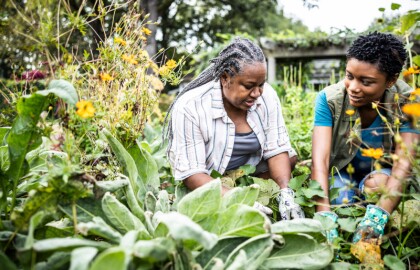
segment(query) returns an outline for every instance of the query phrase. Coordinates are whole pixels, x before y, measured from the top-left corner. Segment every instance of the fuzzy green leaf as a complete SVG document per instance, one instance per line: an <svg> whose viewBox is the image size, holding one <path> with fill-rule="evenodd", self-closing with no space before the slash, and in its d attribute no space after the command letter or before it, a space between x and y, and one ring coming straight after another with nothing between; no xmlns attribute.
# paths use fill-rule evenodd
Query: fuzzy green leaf
<svg viewBox="0 0 420 270"><path fill-rule="evenodd" d="M92 247L81 247L83 248L78 248L73 250L71 254L71 259L70 270L87 270L89 269L89 265L93 259L96 255L98 251L96 248Z"/></svg>
<svg viewBox="0 0 420 270"><path fill-rule="evenodd" d="M119 231L125 233L131 230L146 230L145 225L135 216L134 216L126 206L120 202L113 196L108 192L104 196L102 200L102 208L107 218L114 227Z"/></svg>
<svg viewBox="0 0 420 270"><path fill-rule="evenodd" d="M158 222L165 225L171 237L177 240L191 240L202 245L206 249L210 249L217 243L218 239L217 235L203 230L201 226L196 223L187 216L180 213L175 212L165 213L158 212L154 215Z"/></svg>
<svg viewBox="0 0 420 270"><path fill-rule="evenodd" d="M96 247L100 249L104 249L110 247L110 244L105 242L101 242L83 239L75 238L53 238L49 239L40 240L33 244L33 249L37 252L46 252L62 250L68 250L80 247Z"/></svg>
<svg viewBox="0 0 420 270"><path fill-rule="evenodd" d="M203 270L213 269L211 268L215 265L217 258L224 262L234 249L239 245L247 240L247 238L241 237L228 237L219 239L218 243L210 250L204 250L196 257L196 261L202 266Z"/></svg>
<svg viewBox="0 0 420 270"><path fill-rule="evenodd" d="M127 268L127 259L126 257L127 255L123 248L115 247L110 249L109 249L99 254L95 260L93 262L89 270L126 270Z"/></svg>
<svg viewBox="0 0 420 270"><path fill-rule="evenodd" d="M219 210L221 203L222 196L221 193L221 187L220 180L216 179L194 190L185 196L179 201L178 206L178 212L187 216L191 218L194 222L199 222L204 219L208 216Z"/></svg>
<svg viewBox="0 0 420 270"><path fill-rule="evenodd" d="M330 245L317 243L312 237L303 234L299 235L284 235L285 241L285 245L280 248L275 248L269 257L265 261L261 267L267 269L288 269L292 268L301 269L323 269L332 261L334 254L332 247Z"/></svg>
<svg viewBox="0 0 420 270"><path fill-rule="evenodd" d="M240 236L251 237L265 233L269 229L270 223L262 213L254 208L246 205L236 204L221 212L220 213L212 231L222 236Z"/></svg>
<svg viewBox="0 0 420 270"><path fill-rule="evenodd" d="M226 260L226 265L233 264L237 257L241 252L245 252L246 258L241 257L241 260L245 259L244 265L246 265L246 269L249 270L259 269L259 266L267 259L270 254L271 250L273 249L274 243L271 237L271 234L262 234L264 235L259 235L251 238L237 246L235 250L232 252Z"/></svg>
<svg viewBox="0 0 420 270"><path fill-rule="evenodd" d="M110 241L114 243L119 243L122 237L122 235L110 226L100 217L94 217L91 222L84 223L80 223L77 225L77 229L81 232L80 233L86 236L89 235L94 235L99 236Z"/></svg>
<svg viewBox="0 0 420 270"><path fill-rule="evenodd" d="M222 207L223 209L227 208L232 205L237 204L245 204L251 206L253 205L258 197L259 190L259 186L255 185L250 185L252 186L241 187L237 187L230 190L223 196L222 201Z"/></svg>
<svg viewBox="0 0 420 270"><path fill-rule="evenodd" d="M317 232L321 232L325 230L322 225L320 221L313 219L304 218L304 219L282 220L271 225L271 232L274 233L285 234L308 233Z"/></svg>
<svg viewBox="0 0 420 270"><path fill-rule="evenodd" d="M136 242L133 249L133 255L140 258L145 259L152 261L164 261L170 257L171 255L176 253L176 247L175 243L172 239L168 238L157 238L149 240L141 240Z"/></svg>

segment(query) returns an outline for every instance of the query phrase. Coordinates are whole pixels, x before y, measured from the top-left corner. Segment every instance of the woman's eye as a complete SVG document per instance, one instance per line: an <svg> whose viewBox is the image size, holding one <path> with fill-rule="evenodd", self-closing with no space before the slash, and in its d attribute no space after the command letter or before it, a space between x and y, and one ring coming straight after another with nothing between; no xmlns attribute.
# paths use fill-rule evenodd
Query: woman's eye
<svg viewBox="0 0 420 270"><path fill-rule="evenodd" d="M366 81L362 81L362 84L365 86L369 86L371 83L372 82Z"/></svg>
<svg viewBox="0 0 420 270"><path fill-rule="evenodd" d="M353 79L353 76L350 74L346 74L347 79Z"/></svg>

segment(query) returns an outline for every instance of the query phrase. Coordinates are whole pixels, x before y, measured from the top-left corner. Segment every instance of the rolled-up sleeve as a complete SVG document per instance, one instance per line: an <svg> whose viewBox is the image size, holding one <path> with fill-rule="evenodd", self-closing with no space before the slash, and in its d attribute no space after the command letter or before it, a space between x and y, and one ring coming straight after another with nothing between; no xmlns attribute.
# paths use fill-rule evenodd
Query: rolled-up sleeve
<svg viewBox="0 0 420 270"><path fill-rule="evenodd" d="M188 106L176 107L172 113L172 128L173 136L170 150L168 154L170 163L172 167L175 180L183 180L192 175L199 173L207 173L205 161L206 156L205 151L205 145L202 134L193 113L188 111Z"/></svg>
<svg viewBox="0 0 420 270"><path fill-rule="evenodd" d="M296 155L296 151L292 148L290 142L289 137L282 113L282 108L278 97L274 90L268 85L266 90L264 91L268 94L262 96L263 101L266 107L266 124L265 128L266 142L264 146L263 158L266 160L272 157L284 152L288 152L289 156L291 157Z"/></svg>

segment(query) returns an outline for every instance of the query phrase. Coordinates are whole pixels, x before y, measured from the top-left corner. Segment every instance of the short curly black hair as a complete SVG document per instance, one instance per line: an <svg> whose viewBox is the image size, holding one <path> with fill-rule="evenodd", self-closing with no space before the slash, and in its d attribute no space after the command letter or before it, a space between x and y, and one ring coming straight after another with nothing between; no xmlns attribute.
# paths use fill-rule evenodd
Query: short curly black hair
<svg viewBox="0 0 420 270"><path fill-rule="evenodd" d="M366 35L359 36L351 45L346 54L347 60L354 58L358 60L368 62L377 66L378 70L386 74L387 80L390 80L400 73L407 57L407 54L403 44L397 37L391 34L380 33L378 32L374 32Z"/></svg>

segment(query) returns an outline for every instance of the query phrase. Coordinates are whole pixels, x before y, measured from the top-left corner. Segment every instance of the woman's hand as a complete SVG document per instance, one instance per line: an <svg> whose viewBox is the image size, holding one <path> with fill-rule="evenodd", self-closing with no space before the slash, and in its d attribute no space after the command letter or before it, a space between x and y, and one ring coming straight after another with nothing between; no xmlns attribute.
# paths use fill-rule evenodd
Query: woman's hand
<svg viewBox="0 0 420 270"><path fill-rule="evenodd" d="M289 188L285 188L280 190L280 194L278 195L277 200L279 204L279 209L280 215L282 220L288 220L292 219L305 218L305 217L304 213L299 204L295 203L294 200L294 191Z"/></svg>

